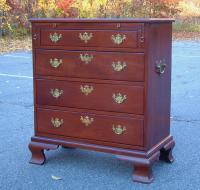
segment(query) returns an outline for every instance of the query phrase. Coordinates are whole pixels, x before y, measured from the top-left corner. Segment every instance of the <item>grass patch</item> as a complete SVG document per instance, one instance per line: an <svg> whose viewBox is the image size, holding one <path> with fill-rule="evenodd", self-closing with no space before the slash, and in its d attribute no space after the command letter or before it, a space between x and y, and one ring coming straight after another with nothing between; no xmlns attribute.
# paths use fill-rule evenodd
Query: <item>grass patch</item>
<svg viewBox="0 0 200 190"><path fill-rule="evenodd" d="M173 31L176 32L200 32L200 24L195 24L183 22L177 23L179 22L175 22L174 24L173 22Z"/></svg>
<svg viewBox="0 0 200 190"><path fill-rule="evenodd" d="M32 49L31 35L30 37L30 35L28 36L23 37L19 38L15 38L7 37L0 38L0 54L16 51L28 51Z"/></svg>
<svg viewBox="0 0 200 190"><path fill-rule="evenodd" d="M200 39L200 32L188 32L182 31L184 32L177 31L179 32L173 32L173 40L176 41L183 41L181 40L186 41L198 41L199 43Z"/></svg>

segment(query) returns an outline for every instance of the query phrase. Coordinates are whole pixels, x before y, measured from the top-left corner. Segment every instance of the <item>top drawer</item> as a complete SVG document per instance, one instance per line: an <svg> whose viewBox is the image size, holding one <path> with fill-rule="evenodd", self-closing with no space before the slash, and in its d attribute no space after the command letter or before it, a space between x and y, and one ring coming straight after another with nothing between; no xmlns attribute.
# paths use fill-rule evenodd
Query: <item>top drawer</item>
<svg viewBox="0 0 200 190"><path fill-rule="evenodd" d="M143 29L136 28L130 31L124 30L91 30L87 29L81 30L59 29L43 28L40 32L40 46L57 47L61 46L66 47L94 47L115 48L143 48L144 39L143 34Z"/></svg>

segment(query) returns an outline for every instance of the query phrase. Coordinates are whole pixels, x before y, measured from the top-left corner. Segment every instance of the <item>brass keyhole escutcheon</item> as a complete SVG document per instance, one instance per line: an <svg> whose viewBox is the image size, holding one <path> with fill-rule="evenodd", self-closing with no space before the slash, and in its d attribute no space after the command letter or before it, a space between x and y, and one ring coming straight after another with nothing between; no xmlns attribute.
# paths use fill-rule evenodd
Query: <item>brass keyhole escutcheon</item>
<svg viewBox="0 0 200 190"><path fill-rule="evenodd" d="M121 24L119 23L117 23L116 27L119 28L121 27Z"/></svg>

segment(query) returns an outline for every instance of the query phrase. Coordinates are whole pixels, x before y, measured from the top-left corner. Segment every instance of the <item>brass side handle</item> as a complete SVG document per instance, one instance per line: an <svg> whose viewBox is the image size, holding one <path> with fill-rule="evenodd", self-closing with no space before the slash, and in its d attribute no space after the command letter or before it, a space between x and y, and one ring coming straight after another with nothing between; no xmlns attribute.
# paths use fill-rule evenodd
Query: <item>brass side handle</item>
<svg viewBox="0 0 200 190"><path fill-rule="evenodd" d="M82 116L81 115L80 120L85 126L87 126L91 125L94 121L94 119L89 117L90 116L84 116L86 117Z"/></svg>
<svg viewBox="0 0 200 190"><path fill-rule="evenodd" d="M126 62L121 63L123 62L120 61L116 61L118 62L114 62L113 61L112 66L114 70L115 71L119 72L123 70L124 70L124 69L127 65L126 66Z"/></svg>
<svg viewBox="0 0 200 190"><path fill-rule="evenodd" d="M63 119L55 118L51 118L51 122L53 126L53 127L57 128L61 127L61 126L64 122L64 120Z"/></svg>
<svg viewBox="0 0 200 190"><path fill-rule="evenodd" d="M59 34L55 32L56 33L52 34L50 33L49 37L52 42L56 43L62 38L62 34Z"/></svg>
<svg viewBox="0 0 200 190"><path fill-rule="evenodd" d="M114 93L112 97L113 97L114 102L116 102L118 104L122 104L127 98L127 96L125 95L120 94L122 93L118 93L116 94Z"/></svg>
<svg viewBox="0 0 200 190"><path fill-rule="evenodd" d="M126 40L126 35L116 34L117 35L112 35L111 38L114 44L120 45L121 44Z"/></svg>
<svg viewBox="0 0 200 190"><path fill-rule="evenodd" d="M81 41L85 41L83 42L88 43L88 41L92 39L93 35L94 34L85 32L83 33L79 33L79 39L80 37Z"/></svg>
<svg viewBox="0 0 200 190"><path fill-rule="evenodd" d="M94 90L93 86L86 85L82 86L81 84L80 88L81 92L87 96Z"/></svg>
<svg viewBox="0 0 200 190"><path fill-rule="evenodd" d="M53 97L57 99L63 94L63 90L62 90L55 88L56 89L51 89L50 92Z"/></svg>
<svg viewBox="0 0 200 190"><path fill-rule="evenodd" d="M165 59L157 61L156 62L155 69L156 73L160 74L158 75L164 74L166 67L167 66L165 62Z"/></svg>
<svg viewBox="0 0 200 190"><path fill-rule="evenodd" d="M80 58L82 62L86 63L84 64L89 64L92 60L94 58L93 55L90 55L86 53L87 54L80 54Z"/></svg>
<svg viewBox="0 0 200 190"><path fill-rule="evenodd" d="M54 68L58 68L62 63L63 62L62 59L53 58L55 59L50 59L50 61L49 61L51 66Z"/></svg>
<svg viewBox="0 0 200 190"><path fill-rule="evenodd" d="M113 125L112 128L113 132L118 135L122 135L126 130L126 127L125 126L117 125L118 126Z"/></svg>

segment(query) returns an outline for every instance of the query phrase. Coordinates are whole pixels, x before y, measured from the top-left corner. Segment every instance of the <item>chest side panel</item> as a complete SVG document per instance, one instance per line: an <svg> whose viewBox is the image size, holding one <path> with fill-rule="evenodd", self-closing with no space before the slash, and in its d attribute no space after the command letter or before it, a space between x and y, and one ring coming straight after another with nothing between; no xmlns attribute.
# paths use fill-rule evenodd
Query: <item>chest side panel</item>
<svg viewBox="0 0 200 190"><path fill-rule="evenodd" d="M145 94L145 126L146 144L148 148L150 148L158 143L169 135L170 131L170 110L171 88L171 57L172 35L172 27L171 23L161 23L159 24L146 24L145 31L145 37L148 39L146 45L146 63L145 67L146 72L145 79L146 83Z"/></svg>

